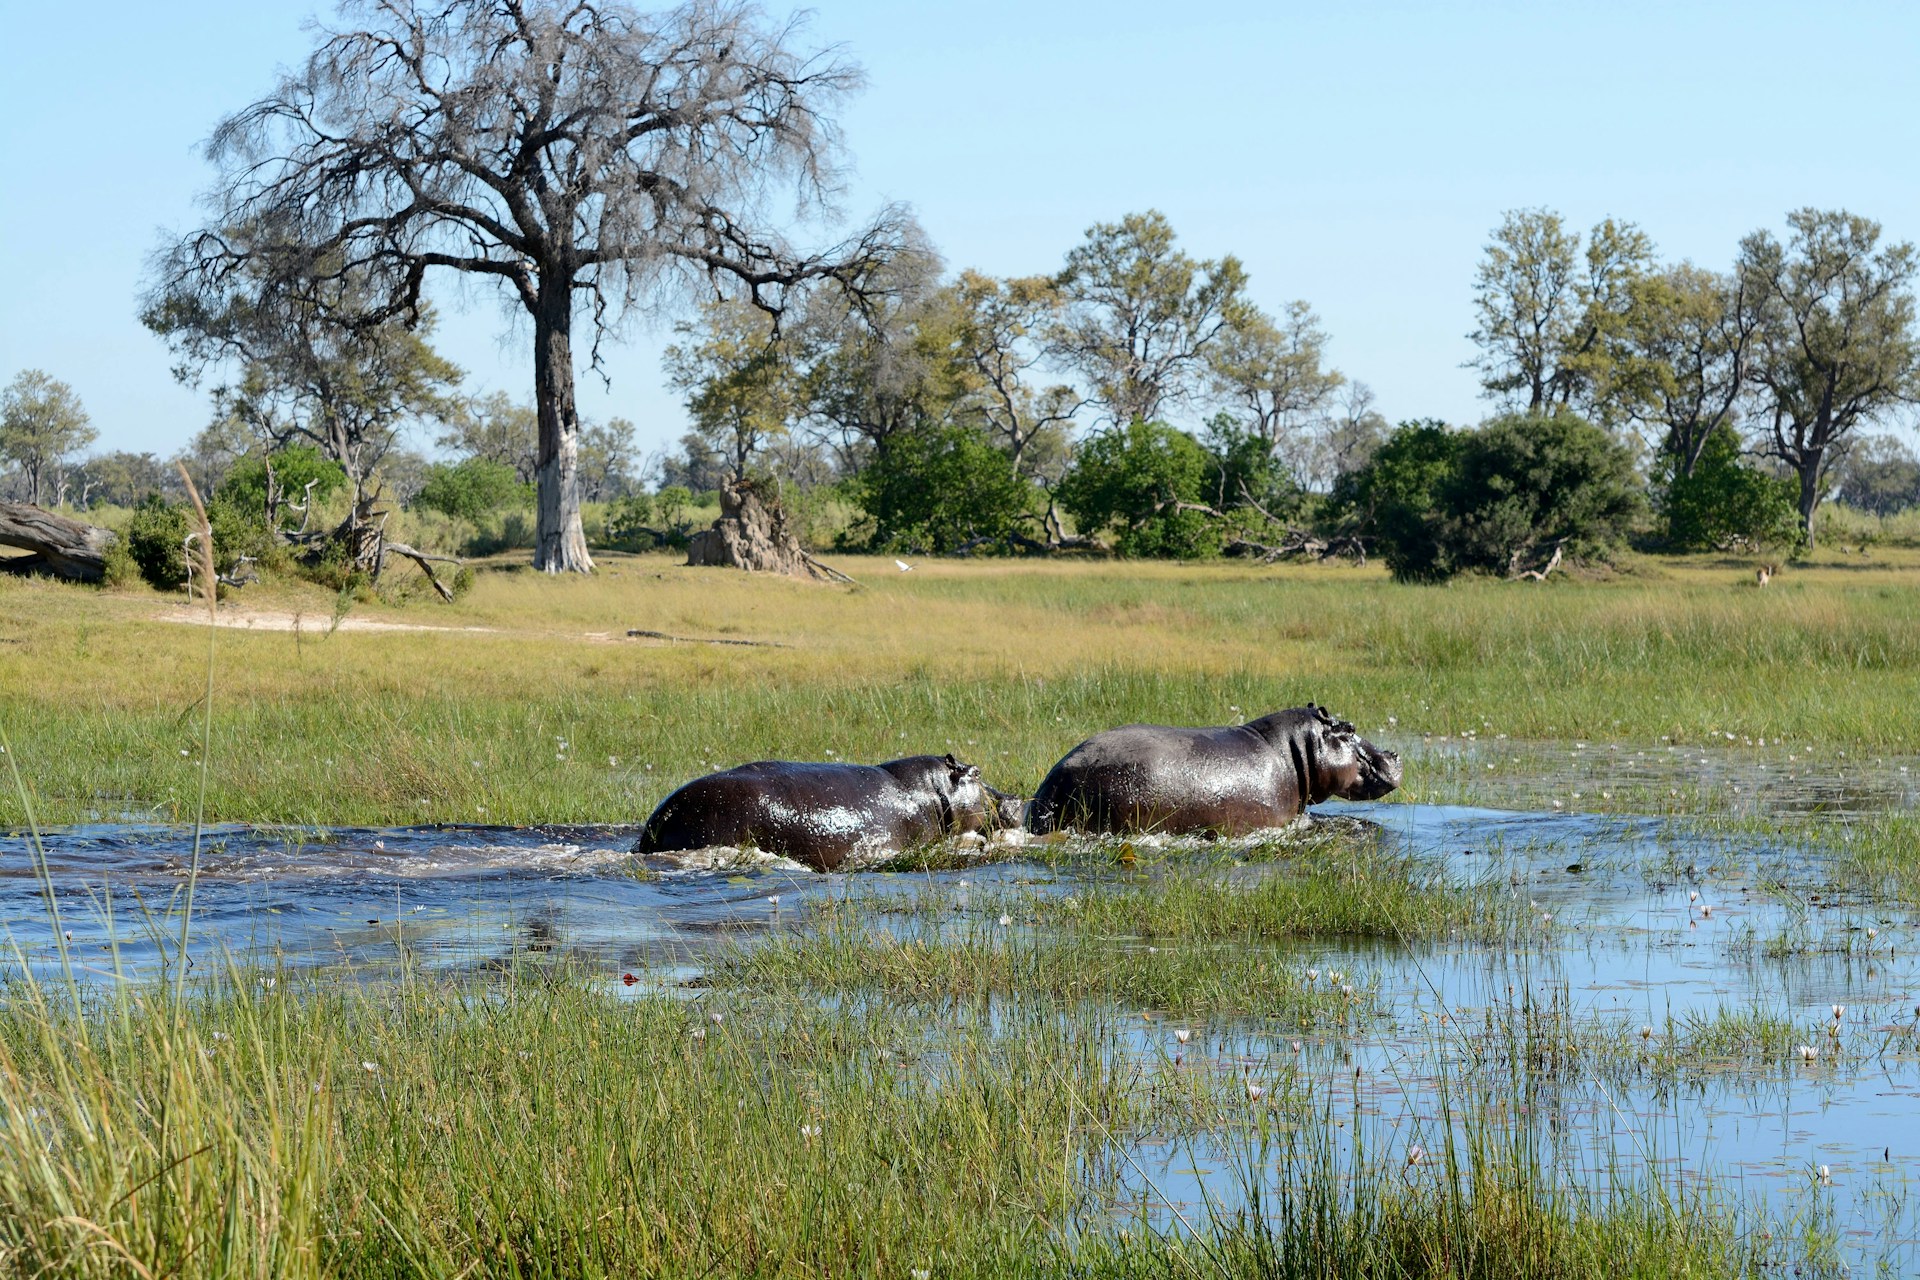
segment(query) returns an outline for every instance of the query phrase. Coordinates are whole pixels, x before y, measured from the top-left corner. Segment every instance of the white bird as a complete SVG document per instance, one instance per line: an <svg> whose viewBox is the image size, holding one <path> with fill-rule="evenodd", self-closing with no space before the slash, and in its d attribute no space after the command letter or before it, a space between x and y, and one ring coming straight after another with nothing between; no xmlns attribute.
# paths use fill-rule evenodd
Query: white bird
<svg viewBox="0 0 1920 1280"><path fill-rule="evenodd" d="M910 572L915 567L899 559L895 559L894 563L900 572Z"/></svg>

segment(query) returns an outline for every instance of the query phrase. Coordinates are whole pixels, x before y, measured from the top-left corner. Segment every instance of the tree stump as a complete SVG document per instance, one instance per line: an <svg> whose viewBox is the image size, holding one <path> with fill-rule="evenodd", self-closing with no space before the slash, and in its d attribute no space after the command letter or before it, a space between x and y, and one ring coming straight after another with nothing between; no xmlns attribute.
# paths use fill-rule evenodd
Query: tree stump
<svg viewBox="0 0 1920 1280"><path fill-rule="evenodd" d="M72 580L94 582L104 578L106 550L116 536L112 531L26 504L0 501L0 545L21 548L35 553L29 556L0 559L0 570L22 574L43 572Z"/></svg>
<svg viewBox="0 0 1920 1280"><path fill-rule="evenodd" d="M759 572L824 577L787 525L785 513L778 501L762 497L759 487L750 478L722 484L720 491L721 515L709 529L695 533L689 541L687 565L730 567Z"/></svg>

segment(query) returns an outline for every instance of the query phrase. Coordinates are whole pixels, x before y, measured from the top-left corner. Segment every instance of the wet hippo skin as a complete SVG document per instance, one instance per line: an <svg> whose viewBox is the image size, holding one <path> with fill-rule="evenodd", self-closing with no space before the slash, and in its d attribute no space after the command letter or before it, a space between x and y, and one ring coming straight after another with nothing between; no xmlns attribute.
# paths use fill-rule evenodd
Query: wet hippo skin
<svg viewBox="0 0 1920 1280"><path fill-rule="evenodd" d="M1399 757L1360 738L1352 726L1311 705L1277 712L1238 726L1203 728L1132 725L1103 732L1078 745L1053 767L1028 807L1028 827L1037 834L1066 829L1102 833L1145 832L1234 835L1285 825L1301 815L1306 805L1334 798L1373 800L1395 789L1403 777Z"/></svg>
<svg viewBox="0 0 1920 1280"><path fill-rule="evenodd" d="M867 862L947 836L1018 825L1024 804L983 784L978 768L945 756L924 755L873 765L771 761L754 762L692 780L667 797L649 817L634 851L647 854L725 846L750 847L824 871Z"/></svg>

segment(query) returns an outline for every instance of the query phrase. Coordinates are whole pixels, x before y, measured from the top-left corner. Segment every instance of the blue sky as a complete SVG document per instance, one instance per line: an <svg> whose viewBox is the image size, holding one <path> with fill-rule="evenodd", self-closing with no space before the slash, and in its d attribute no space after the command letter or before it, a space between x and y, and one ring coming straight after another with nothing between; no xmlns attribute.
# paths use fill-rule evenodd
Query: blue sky
<svg viewBox="0 0 1920 1280"><path fill-rule="evenodd" d="M855 215L887 199L910 202L951 265L1005 274L1051 271L1089 224L1155 206L1168 214L1190 252L1240 255L1264 306L1307 298L1331 331L1333 363L1374 387L1387 416L1473 420L1485 411L1467 361L1472 269L1503 209L1545 204L1583 227L1608 214L1640 222L1666 256L1725 266L1739 237L1801 205L1843 206L1882 220L1893 238L1920 239L1920 4L1618 3L922 4L827 0L813 11L812 37L849 46L872 83L842 116L856 170L844 204ZM211 0L176 7L103 0L79 24L62 5L10 5L0 59L0 380L37 366L75 386L108 447L171 452L206 421L206 394L174 383L165 350L134 318L145 262L165 229L190 226L210 174L197 149L219 117L255 98L310 48L312 5ZM668 446L685 427L658 365L666 332L636 326L607 355L612 387L581 377L583 412L634 419L644 447ZM531 390L525 335L488 295L443 291L439 344L478 389Z"/></svg>

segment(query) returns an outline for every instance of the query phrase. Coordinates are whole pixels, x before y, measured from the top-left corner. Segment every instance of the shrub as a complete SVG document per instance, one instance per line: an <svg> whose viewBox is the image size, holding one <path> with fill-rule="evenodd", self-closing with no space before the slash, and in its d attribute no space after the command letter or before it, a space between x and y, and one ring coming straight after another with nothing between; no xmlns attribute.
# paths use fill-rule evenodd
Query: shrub
<svg viewBox="0 0 1920 1280"><path fill-rule="evenodd" d="M1396 580L1439 581L1465 570L1511 576L1558 547L1573 559L1606 557L1619 546L1644 505L1629 451L1603 430L1569 411L1544 415L1511 415L1493 420L1470 432L1453 432L1432 421L1404 423L1366 466L1340 479L1329 505L1340 531L1371 535Z"/></svg>
<svg viewBox="0 0 1920 1280"><path fill-rule="evenodd" d="M1004 542L1033 505L1032 487L1016 474L1008 457L977 431L957 424L906 431L884 440L853 485L854 498L870 523L865 540L871 550L947 553L979 538Z"/></svg>
<svg viewBox="0 0 1920 1280"><path fill-rule="evenodd" d="M128 554L145 580L159 590L178 590L186 583L186 573L183 545L190 523L185 507L170 502L159 493L150 493L136 505L125 536Z"/></svg>
<svg viewBox="0 0 1920 1280"><path fill-rule="evenodd" d="M1731 550L1742 545L1798 547L1805 536L1797 515L1797 482L1774 476L1741 462L1738 436L1730 425L1722 424L1709 436L1690 475L1674 475L1670 459L1655 492L1658 507L1666 523L1666 541L1675 551Z"/></svg>
<svg viewBox="0 0 1920 1280"><path fill-rule="evenodd" d="M1207 504L1216 470L1214 457L1193 437L1162 423L1135 422L1126 427L1104 431L1087 440L1055 491L1060 504L1073 518L1082 535L1111 535L1116 551L1127 556L1190 559L1217 554L1221 544L1219 521L1204 511L1181 508L1180 503Z"/></svg>
<svg viewBox="0 0 1920 1280"><path fill-rule="evenodd" d="M347 476L339 464L324 457L316 446L301 444L282 447L271 455L272 470L282 495L282 502L304 502L308 484L312 482L311 498L323 502L345 487ZM229 506L242 515L254 518L264 527L267 504L268 458L251 454L236 461L211 495L212 504ZM298 527L300 514L282 508L281 519L283 527ZM213 520L213 505L209 506L209 519Z"/></svg>
<svg viewBox="0 0 1920 1280"><path fill-rule="evenodd" d="M1493 420L1462 437L1447 496L1449 518L1443 535L1456 568L1510 576L1557 544L1572 558L1605 558L1622 544L1632 523L1644 510L1644 493L1636 479L1631 453L1606 431L1569 411L1546 415L1511 415Z"/></svg>
<svg viewBox="0 0 1920 1280"><path fill-rule="evenodd" d="M510 504L523 504L531 498L531 487L520 483L513 466L484 458L472 457L453 464L433 464L426 468L426 477L414 500L415 505L478 524L488 515Z"/></svg>
<svg viewBox="0 0 1920 1280"><path fill-rule="evenodd" d="M1433 581L1443 579L1455 571L1441 535L1440 511L1457 459L1461 437L1437 419L1403 422L1365 465L1338 477L1328 501L1328 516L1332 531L1372 538L1394 579L1402 581Z"/></svg>

